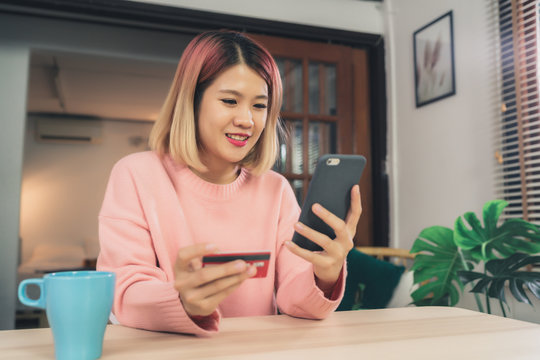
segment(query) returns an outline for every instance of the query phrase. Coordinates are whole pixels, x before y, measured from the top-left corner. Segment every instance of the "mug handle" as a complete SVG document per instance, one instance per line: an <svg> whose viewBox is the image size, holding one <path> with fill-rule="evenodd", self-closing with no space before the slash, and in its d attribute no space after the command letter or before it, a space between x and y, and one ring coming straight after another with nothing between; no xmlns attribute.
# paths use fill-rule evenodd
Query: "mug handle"
<svg viewBox="0 0 540 360"><path fill-rule="evenodd" d="M21 302L25 305L45 309L45 301L43 287L43 279L39 279L35 278L36 279L26 279L22 281L19 285L18 290L18 297ZM40 295L38 299L34 300L27 297L26 293L26 289L29 284L34 284L38 286L40 290Z"/></svg>

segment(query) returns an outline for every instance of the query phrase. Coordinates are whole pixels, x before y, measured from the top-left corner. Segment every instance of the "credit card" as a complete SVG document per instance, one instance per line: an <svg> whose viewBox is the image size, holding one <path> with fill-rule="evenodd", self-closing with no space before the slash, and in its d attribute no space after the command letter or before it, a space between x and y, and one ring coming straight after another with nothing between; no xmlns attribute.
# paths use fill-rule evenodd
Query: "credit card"
<svg viewBox="0 0 540 360"><path fill-rule="evenodd" d="M221 264L232 261L237 260L242 260L249 264L254 265L258 273L252 278L261 278L266 276L268 269L269 261L271 253L270 251L254 251L252 252L241 252L219 253L207 255L203 257L203 267L208 266Z"/></svg>

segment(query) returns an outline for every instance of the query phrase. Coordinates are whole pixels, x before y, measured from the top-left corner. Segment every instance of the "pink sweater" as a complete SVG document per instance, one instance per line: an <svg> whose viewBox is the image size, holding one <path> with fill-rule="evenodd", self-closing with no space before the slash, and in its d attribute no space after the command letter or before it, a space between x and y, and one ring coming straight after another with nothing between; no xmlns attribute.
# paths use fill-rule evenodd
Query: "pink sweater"
<svg viewBox="0 0 540 360"><path fill-rule="evenodd" d="M317 319L324 318L338 306L343 295L345 274L340 277L330 298L326 298L315 283L312 265L289 251L282 243L292 237L294 223L298 220L299 208L291 188L286 179L272 170L260 176L253 176L245 168L232 184L219 185L206 182L195 175L185 166L174 163L169 156L161 159L153 151L128 155L113 167L99 219L100 253L97 266L99 270L116 272L117 277L113 311L120 324L143 329L204 335L218 330L221 317L266 315L277 314L277 309L292 316ZM217 244L219 251L243 251L270 250L272 254L267 277L248 279L221 303L216 312L200 321L195 322L185 313L174 286L174 273L173 268L178 250L182 247L201 242Z"/></svg>

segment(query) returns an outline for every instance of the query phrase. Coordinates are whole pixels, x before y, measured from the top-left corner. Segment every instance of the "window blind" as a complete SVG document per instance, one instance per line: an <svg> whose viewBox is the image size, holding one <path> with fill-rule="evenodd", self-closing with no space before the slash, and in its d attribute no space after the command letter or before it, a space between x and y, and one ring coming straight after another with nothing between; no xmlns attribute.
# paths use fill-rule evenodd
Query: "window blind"
<svg viewBox="0 0 540 360"><path fill-rule="evenodd" d="M499 166L496 187L499 198L505 199L509 204L503 217L518 217L540 225L540 122L538 62L539 49L538 45L539 33L540 0L498 0L497 15L498 28L500 83L499 93L501 108L501 115L498 126L499 150L495 153Z"/></svg>

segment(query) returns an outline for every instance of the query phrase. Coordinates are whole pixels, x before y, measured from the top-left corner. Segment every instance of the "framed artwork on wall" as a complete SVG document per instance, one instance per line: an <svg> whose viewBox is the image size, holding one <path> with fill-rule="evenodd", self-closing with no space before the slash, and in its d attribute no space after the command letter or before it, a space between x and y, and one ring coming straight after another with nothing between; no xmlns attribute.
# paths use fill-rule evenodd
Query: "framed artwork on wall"
<svg viewBox="0 0 540 360"><path fill-rule="evenodd" d="M455 94L456 93L455 80L454 54L453 33L453 13L450 11L417 30L413 33L413 43L415 74L415 91L416 107L420 107Z"/></svg>

